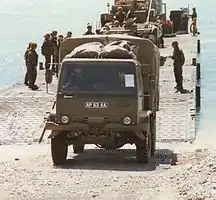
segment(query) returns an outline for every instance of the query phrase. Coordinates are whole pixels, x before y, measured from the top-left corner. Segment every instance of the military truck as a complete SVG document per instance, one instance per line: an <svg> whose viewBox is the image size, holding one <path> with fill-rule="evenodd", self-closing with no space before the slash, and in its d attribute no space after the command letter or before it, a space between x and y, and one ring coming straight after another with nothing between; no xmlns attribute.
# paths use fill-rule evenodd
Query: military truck
<svg viewBox="0 0 216 200"><path fill-rule="evenodd" d="M96 32L103 34L112 34L116 33L119 34L119 33L131 35L149 39L154 42L157 46L161 46L161 41L160 39L162 35L162 26L161 24L156 22L156 16L159 16L162 20L166 19L166 4L162 3L162 1L160 0L116 0L114 4L111 9L110 13L105 13L101 14L101 28ZM136 2L136 7L134 12L134 16L136 17L133 24L123 26L125 27L124 28L120 27L118 30L113 24L114 20L114 17L117 11L117 9L120 5L122 7L124 12L127 13L131 8L132 2ZM107 28L107 25L109 25L109 28Z"/></svg>
<svg viewBox="0 0 216 200"><path fill-rule="evenodd" d="M115 35L88 35L64 40L61 45L59 54L61 64L55 105L51 111L45 125L45 130L51 130L49 137L51 140L51 152L53 161L55 165L61 165L65 163L69 145L73 145L74 153L83 153L85 144L94 144L101 148L108 150L114 150L120 148L127 143L136 145L136 158L139 163L147 163L155 151L156 135L156 112L158 107L159 89L159 69L160 55L158 49L150 40L131 36L114 34ZM127 41L136 46L136 59L114 58L110 59L104 58L70 58L69 53L81 45L91 42L99 42L103 44L120 40ZM75 87L77 79L67 79L76 69L82 72L81 80L83 84L81 87ZM119 79L123 77L124 84L120 88ZM73 86L69 87L64 87L67 81ZM103 84L103 87L94 87L99 83Z"/></svg>

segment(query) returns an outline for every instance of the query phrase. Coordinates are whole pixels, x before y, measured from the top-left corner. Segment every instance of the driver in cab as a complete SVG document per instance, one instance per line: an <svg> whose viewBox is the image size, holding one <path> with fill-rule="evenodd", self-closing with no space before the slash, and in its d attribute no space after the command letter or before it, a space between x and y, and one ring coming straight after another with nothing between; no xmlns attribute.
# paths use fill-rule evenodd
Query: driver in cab
<svg viewBox="0 0 216 200"><path fill-rule="evenodd" d="M69 76L67 81L65 85L64 84L64 88L77 89L81 88L83 85L83 76L82 69L80 68L77 68L73 69L73 70Z"/></svg>

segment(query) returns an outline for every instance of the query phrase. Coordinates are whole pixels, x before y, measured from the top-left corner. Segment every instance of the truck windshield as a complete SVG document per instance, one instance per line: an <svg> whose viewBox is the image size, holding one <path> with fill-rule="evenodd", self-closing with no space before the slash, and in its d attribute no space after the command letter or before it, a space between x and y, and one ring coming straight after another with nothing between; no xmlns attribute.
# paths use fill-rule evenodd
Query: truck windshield
<svg viewBox="0 0 216 200"><path fill-rule="evenodd" d="M87 93L91 92L102 93L136 93L135 68L134 63L106 62L75 62L71 63L67 62L62 65L61 75L59 82L59 91L62 92Z"/></svg>

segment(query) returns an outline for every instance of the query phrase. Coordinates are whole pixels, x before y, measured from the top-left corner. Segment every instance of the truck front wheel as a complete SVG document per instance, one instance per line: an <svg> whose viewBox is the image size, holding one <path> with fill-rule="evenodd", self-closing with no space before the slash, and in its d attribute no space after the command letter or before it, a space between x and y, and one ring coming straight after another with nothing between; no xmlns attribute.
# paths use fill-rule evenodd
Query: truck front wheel
<svg viewBox="0 0 216 200"><path fill-rule="evenodd" d="M51 139L51 150L52 158L54 165L61 165L65 164L67 156L68 151L68 147L66 134L62 133L59 133L58 135Z"/></svg>

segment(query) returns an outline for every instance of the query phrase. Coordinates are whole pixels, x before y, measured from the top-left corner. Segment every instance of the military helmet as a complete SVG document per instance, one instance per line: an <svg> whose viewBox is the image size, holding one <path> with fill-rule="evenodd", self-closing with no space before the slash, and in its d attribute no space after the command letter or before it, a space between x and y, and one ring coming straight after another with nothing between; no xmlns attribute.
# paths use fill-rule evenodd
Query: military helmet
<svg viewBox="0 0 216 200"><path fill-rule="evenodd" d="M46 39L50 37L50 35L51 34L47 33L44 35L44 39L45 37Z"/></svg>
<svg viewBox="0 0 216 200"><path fill-rule="evenodd" d="M118 11L123 11L123 8L122 7L118 7L117 10Z"/></svg>
<svg viewBox="0 0 216 200"><path fill-rule="evenodd" d="M31 46L32 42L29 42L27 49L28 47L28 50Z"/></svg>
<svg viewBox="0 0 216 200"><path fill-rule="evenodd" d="M92 28L92 26L89 22L87 25L87 28Z"/></svg>
<svg viewBox="0 0 216 200"><path fill-rule="evenodd" d="M35 49L37 48L37 44L35 43L31 43L30 48Z"/></svg>
<svg viewBox="0 0 216 200"><path fill-rule="evenodd" d="M179 42L176 41L172 42L172 46L175 47L179 46L178 45L178 43Z"/></svg>
<svg viewBox="0 0 216 200"><path fill-rule="evenodd" d="M57 31L55 30L53 31L52 31L51 35L53 35L53 36L57 35Z"/></svg>

